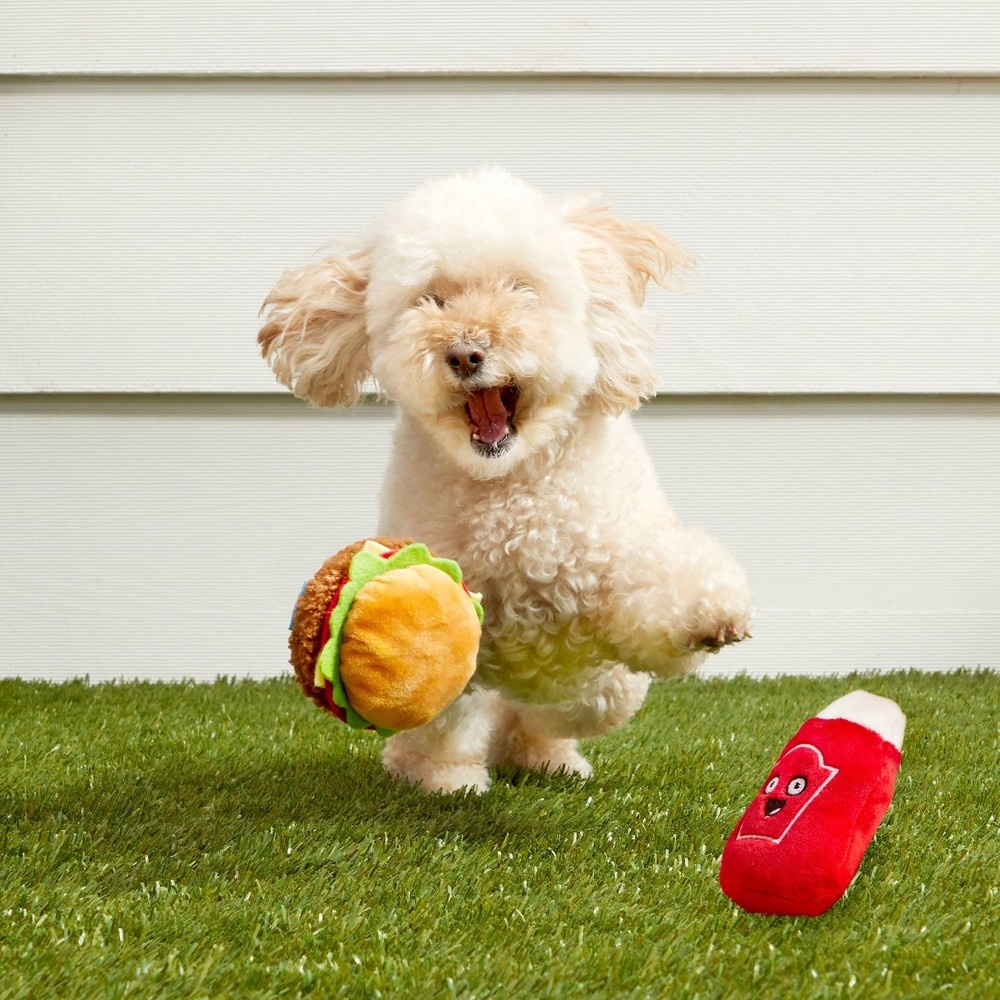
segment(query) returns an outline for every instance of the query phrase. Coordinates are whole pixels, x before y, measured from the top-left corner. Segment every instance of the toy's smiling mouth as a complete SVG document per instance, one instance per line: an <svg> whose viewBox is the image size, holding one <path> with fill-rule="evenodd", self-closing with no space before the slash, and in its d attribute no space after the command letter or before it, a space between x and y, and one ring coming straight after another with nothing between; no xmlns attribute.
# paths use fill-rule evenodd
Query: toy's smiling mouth
<svg viewBox="0 0 1000 1000"><path fill-rule="evenodd" d="M514 419L520 392L514 385L476 390L470 393L465 404L465 410L471 430L471 442L474 449L483 456L497 457L503 454L512 444L516 435Z"/></svg>
<svg viewBox="0 0 1000 1000"><path fill-rule="evenodd" d="M767 798L765 804L764 811L765 817L772 817L778 814L784 808L787 803L787 799L773 798Z"/></svg>

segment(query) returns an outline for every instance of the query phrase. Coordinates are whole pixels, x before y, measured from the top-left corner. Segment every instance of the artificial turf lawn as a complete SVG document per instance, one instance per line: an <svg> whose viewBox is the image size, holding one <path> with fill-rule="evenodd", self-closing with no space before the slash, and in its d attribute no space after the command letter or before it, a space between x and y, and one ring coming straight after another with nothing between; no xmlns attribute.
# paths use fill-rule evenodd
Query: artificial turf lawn
<svg viewBox="0 0 1000 1000"><path fill-rule="evenodd" d="M1000 762L1000 674L898 674L864 678L685 681L656 685L642 713L626 728L587 745L596 773L588 783L503 770L487 796L426 798L382 774L377 736L348 730L305 700L289 680L201 685L64 685L0 681L0 997L230 996L625 996L716 997L887 996L1000 997L1000 837L997 775ZM821 919L756 917L736 909L717 888L718 859L725 839L783 744L805 718L857 685L897 699L910 718L895 800L845 898Z"/></svg>

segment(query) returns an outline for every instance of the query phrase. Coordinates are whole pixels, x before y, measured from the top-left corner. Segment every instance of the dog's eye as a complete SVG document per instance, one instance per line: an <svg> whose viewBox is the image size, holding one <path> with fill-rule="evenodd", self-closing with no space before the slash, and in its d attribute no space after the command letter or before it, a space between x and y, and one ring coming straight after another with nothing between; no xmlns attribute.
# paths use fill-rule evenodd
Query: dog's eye
<svg viewBox="0 0 1000 1000"><path fill-rule="evenodd" d="M422 296L418 302L421 304L433 303L437 308L442 309L445 305L445 301L441 296L429 293Z"/></svg>
<svg viewBox="0 0 1000 1000"><path fill-rule="evenodd" d="M534 292L533 288L530 284L523 280L518 279L514 279L511 286L514 291L521 291Z"/></svg>

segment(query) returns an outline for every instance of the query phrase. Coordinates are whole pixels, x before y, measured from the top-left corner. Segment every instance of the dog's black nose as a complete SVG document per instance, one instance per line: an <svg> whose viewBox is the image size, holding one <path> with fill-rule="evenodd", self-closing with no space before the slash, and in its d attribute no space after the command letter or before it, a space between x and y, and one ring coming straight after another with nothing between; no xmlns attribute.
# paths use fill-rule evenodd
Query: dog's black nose
<svg viewBox="0 0 1000 1000"><path fill-rule="evenodd" d="M463 378L469 377L477 373L485 360L485 352L483 348L477 345L467 344L459 344L451 347L446 356L447 365L458 375Z"/></svg>

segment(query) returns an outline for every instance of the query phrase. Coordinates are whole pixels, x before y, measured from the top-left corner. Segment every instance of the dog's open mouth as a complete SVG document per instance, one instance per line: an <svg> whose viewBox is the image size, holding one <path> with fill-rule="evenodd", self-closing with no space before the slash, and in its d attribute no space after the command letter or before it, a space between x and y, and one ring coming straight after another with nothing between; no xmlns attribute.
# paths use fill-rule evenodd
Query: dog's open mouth
<svg viewBox="0 0 1000 1000"><path fill-rule="evenodd" d="M465 409L471 429L471 442L476 451L483 456L497 457L503 454L512 444L516 436L514 417L520 393L516 387L509 385L478 390L471 393L466 400Z"/></svg>

